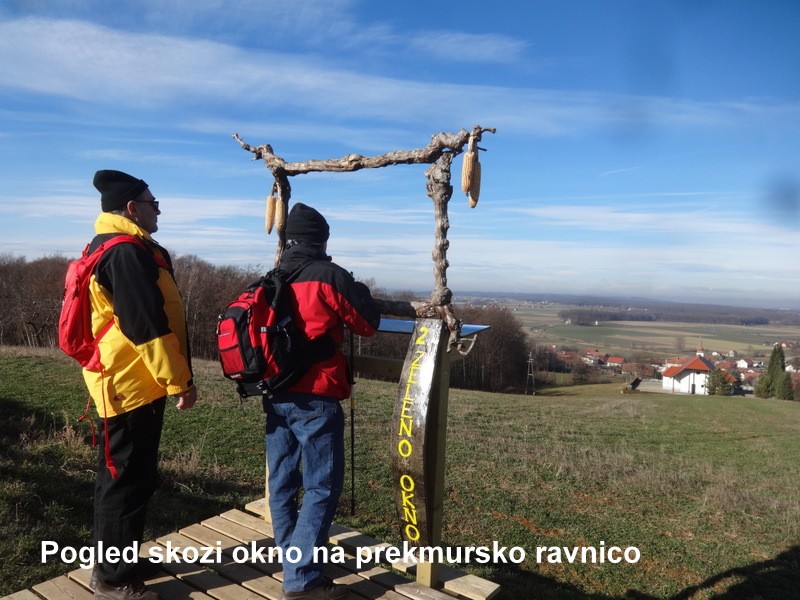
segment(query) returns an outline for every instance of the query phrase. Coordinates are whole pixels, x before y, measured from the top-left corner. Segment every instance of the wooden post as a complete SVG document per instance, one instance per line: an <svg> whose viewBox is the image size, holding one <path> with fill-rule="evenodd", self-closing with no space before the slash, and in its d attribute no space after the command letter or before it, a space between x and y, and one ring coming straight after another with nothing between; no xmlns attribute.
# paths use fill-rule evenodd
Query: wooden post
<svg viewBox="0 0 800 600"><path fill-rule="evenodd" d="M435 383L432 388L429 407L428 430L429 441L426 448L427 456L428 498L431 539L431 547L441 546L442 541L442 530L445 476L445 464L447 421L449 394L450 366L452 355L448 350L448 344L444 342L439 345L437 353ZM417 582L432 588L440 587L439 564L434 562L425 562L417 566ZM443 340L449 336L449 330L445 327L441 333Z"/></svg>
<svg viewBox="0 0 800 600"><path fill-rule="evenodd" d="M434 547L441 545L441 535L445 466L446 434L450 355L448 351L449 330L444 321L435 319L418 319L415 323L401 377L395 409L391 452L396 504L404 542L421 547ZM439 584L439 565L435 563L423 563L417 566L417 580L424 585L434 588Z"/></svg>

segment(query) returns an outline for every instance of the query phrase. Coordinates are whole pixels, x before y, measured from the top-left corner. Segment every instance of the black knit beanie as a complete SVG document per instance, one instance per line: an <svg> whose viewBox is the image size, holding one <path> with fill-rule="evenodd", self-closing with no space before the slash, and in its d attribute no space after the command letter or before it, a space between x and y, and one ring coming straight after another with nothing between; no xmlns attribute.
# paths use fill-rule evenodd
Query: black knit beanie
<svg viewBox="0 0 800 600"><path fill-rule="evenodd" d="M101 207L104 212L123 209L129 200L134 200L149 187L147 183L123 172L114 170L98 170L95 175L93 182L94 186L101 194Z"/></svg>
<svg viewBox="0 0 800 600"><path fill-rule="evenodd" d="M327 241L330 233L329 226L323 215L313 208L301 203L295 203L288 214L286 225L286 239L310 243L316 243L321 244Z"/></svg>

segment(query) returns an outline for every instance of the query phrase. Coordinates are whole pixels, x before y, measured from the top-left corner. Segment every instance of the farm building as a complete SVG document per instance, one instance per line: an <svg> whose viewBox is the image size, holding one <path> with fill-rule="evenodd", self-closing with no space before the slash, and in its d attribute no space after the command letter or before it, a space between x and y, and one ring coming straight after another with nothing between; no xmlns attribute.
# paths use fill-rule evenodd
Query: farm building
<svg viewBox="0 0 800 600"><path fill-rule="evenodd" d="M606 361L607 366L615 368L621 368L624 363L625 363L625 359L621 357L613 356L609 356Z"/></svg>
<svg viewBox="0 0 800 600"><path fill-rule="evenodd" d="M701 346L695 356L689 359L679 366L670 366L662 372L662 388L673 393L707 394L707 377L715 368L714 364L705 357Z"/></svg>

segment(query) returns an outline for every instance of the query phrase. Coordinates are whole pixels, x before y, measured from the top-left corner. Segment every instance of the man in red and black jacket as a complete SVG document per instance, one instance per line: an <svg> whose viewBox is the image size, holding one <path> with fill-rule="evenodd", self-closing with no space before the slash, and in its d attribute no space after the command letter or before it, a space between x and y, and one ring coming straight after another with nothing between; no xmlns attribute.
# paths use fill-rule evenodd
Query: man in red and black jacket
<svg viewBox="0 0 800 600"><path fill-rule="evenodd" d="M345 356L337 349L330 358L313 364L307 373L290 389L263 403L266 414L266 447L269 470L270 509L276 545L284 550L282 598L289 600L339 600L348 596L348 586L331 584L322 577L323 564L314 563L314 548L325 546L343 485L344 473L344 414L339 402L351 396L351 378ZM326 252L329 235L329 225L319 211L297 202L288 215L286 227L287 246L281 257L280 269L291 273L301 264L311 260L291 283L290 294L293 324L312 342L328 334L338 346L343 340L345 325L357 335L370 336L375 334L380 321L380 312L367 287L353 278L351 274L331 261ZM298 493L301 487L305 490L302 506L298 506Z"/></svg>

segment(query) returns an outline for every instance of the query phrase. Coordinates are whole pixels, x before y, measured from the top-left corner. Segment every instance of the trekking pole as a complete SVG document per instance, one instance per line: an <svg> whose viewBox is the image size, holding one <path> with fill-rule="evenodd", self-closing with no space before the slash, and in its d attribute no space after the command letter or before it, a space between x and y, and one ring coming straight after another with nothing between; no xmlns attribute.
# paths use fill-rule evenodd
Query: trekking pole
<svg viewBox="0 0 800 600"><path fill-rule="evenodd" d="M355 386L354 369L355 365L354 360L354 338L352 328L349 332L350 358L350 366L352 383L351 383L350 406L350 439L351 469L351 516L355 516L355 443L354 439L355 433L354 420Z"/></svg>

